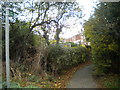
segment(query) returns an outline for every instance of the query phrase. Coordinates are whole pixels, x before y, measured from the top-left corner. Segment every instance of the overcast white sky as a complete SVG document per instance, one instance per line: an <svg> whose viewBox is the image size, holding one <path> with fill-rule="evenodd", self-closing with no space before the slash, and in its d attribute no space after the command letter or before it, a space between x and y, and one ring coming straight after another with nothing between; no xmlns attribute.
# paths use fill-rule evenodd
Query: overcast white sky
<svg viewBox="0 0 120 90"><path fill-rule="evenodd" d="M62 38L69 38L77 34L79 33L77 32L80 32L82 28L82 24L81 26L80 22L84 23L83 20L88 20L88 19L90 16L91 13L92 15L94 10L93 6L95 6L95 3L94 2L98 0L75 0L80 3L78 4L81 6L83 6L83 13L82 11L83 15L86 15L81 19L77 20L77 21L76 25L71 25L71 28L69 29L64 28L62 34L59 36ZM66 23L70 23L75 21L72 17L71 19L66 22ZM64 33L64 34L63 35L63 33Z"/></svg>
<svg viewBox="0 0 120 90"><path fill-rule="evenodd" d="M76 21L76 18L71 18L64 23L66 23L70 25L70 28L63 28L63 29L60 35L60 38L69 38L73 36L78 34L79 32L80 34L81 29L83 29L81 24L80 23L80 22L85 23L82 21L87 20L89 20L87 19L91 16L89 15L92 14L94 9L93 6L95 6L95 3L94 2L98 0L76 0L79 4L79 5L83 7L82 10L82 14L85 16L81 19L77 19ZM27 15L26 17L22 16L24 17L21 16L22 20L23 19L27 17L29 18L30 17L31 17L30 13L29 16L28 14L24 14ZM74 23L76 22L76 23L74 26L73 23ZM52 36L49 37L52 38ZM35 14L34 15L35 17Z"/></svg>

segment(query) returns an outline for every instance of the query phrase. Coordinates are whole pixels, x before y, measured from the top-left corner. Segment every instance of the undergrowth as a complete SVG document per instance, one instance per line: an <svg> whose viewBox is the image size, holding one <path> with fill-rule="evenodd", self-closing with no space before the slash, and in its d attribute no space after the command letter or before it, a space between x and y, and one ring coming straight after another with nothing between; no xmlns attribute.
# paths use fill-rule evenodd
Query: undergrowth
<svg viewBox="0 0 120 90"><path fill-rule="evenodd" d="M119 75L115 74L109 74L102 76L98 78L97 77L97 82L102 86L99 88L119 88L120 90L120 79Z"/></svg>

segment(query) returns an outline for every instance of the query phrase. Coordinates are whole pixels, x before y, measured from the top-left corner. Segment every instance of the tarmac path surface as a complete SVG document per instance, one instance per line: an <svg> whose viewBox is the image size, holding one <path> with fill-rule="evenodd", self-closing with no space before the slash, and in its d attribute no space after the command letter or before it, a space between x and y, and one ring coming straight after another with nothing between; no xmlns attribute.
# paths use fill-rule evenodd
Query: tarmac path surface
<svg viewBox="0 0 120 90"><path fill-rule="evenodd" d="M92 76L92 70L93 64L89 65L77 71L73 76L66 87L67 88L97 88L97 84L94 80Z"/></svg>

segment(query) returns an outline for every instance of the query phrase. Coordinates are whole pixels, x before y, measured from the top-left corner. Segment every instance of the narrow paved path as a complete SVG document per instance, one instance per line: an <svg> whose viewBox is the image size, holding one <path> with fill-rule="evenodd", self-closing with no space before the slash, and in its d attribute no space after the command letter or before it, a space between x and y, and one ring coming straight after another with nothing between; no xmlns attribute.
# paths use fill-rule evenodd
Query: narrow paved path
<svg viewBox="0 0 120 90"><path fill-rule="evenodd" d="M88 66L87 66L82 69L79 70L75 73L70 81L66 87L69 88L97 88L97 85L93 79L92 74L92 70L93 64Z"/></svg>

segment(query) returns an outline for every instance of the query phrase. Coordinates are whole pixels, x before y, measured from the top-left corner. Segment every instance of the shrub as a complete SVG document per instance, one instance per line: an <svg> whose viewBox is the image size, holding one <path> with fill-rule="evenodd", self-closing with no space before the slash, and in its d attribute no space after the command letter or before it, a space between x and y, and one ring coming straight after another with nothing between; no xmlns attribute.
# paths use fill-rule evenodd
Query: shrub
<svg viewBox="0 0 120 90"><path fill-rule="evenodd" d="M119 28L120 20L120 3L100 3L96 9L94 15L90 17L88 21L84 24L84 32L87 39L90 43L91 45L93 61L94 61L96 70L97 71L96 74L100 75L111 73L111 72L119 74L120 70L119 66L120 60L120 27ZM112 14L105 14L107 13L111 13ZM111 25L112 23L112 26L108 26ZM112 13L113 11L115 13Z"/></svg>
<svg viewBox="0 0 120 90"><path fill-rule="evenodd" d="M49 68L51 68L51 71L56 72L58 73L59 72L63 69L67 68L68 67L79 63L86 62L88 60L89 52L85 47L80 47L82 46L76 47L72 47L74 48L68 47L62 47L58 45L52 45L54 46L49 46L48 49L48 55L47 59ZM56 70L56 71L53 70L53 68Z"/></svg>
<svg viewBox="0 0 120 90"><path fill-rule="evenodd" d="M39 77L35 75L30 75L29 77L28 75L28 80L31 82L40 82L40 79L38 79Z"/></svg>

